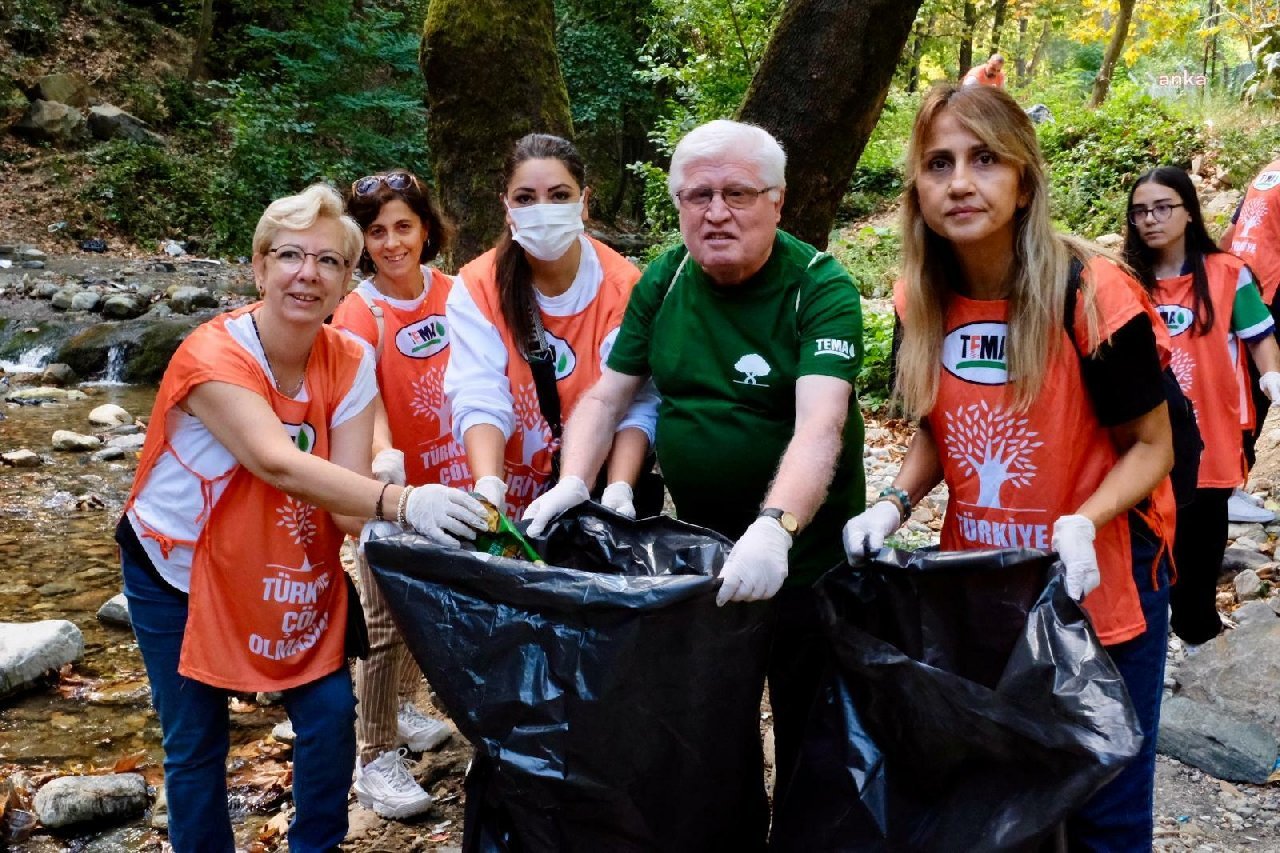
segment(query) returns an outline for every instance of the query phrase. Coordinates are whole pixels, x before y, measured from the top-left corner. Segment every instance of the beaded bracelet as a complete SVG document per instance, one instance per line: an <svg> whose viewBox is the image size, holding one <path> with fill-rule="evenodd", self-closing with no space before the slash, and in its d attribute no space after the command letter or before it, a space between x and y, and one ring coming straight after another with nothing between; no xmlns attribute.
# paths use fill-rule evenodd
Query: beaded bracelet
<svg viewBox="0 0 1280 853"><path fill-rule="evenodd" d="M410 527L406 514L407 504L409 495L413 490L414 486L405 486L398 501L397 512L397 521L400 526L406 528Z"/></svg>
<svg viewBox="0 0 1280 853"><path fill-rule="evenodd" d="M912 505L909 494L904 490L890 486L883 489L879 494L878 499L887 499L897 504L899 509L901 521L904 522L909 518L912 510Z"/></svg>
<svg viewBox="0 0 1280 853"><path fill-rule="evenodd" d="M384 483L376 502L374 517L376 521L385 521L384 508L384 500L385 494L391 483Z"/></svg>

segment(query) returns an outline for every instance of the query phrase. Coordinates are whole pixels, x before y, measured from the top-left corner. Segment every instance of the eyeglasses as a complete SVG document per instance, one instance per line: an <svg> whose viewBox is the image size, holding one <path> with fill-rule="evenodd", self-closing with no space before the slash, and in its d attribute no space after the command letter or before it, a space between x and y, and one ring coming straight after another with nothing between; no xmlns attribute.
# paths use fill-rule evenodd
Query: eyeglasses
<svg viewBox="0 0 1280 853"><path fill-rule="evenodd" d="M675 194L680 206L690 210L704 210L710 206L716 195L720 195L728 207L740 210L750 208L761 194L773 191L776 187L755 188L744 186L729 186L721 189L706 187L697 187L681 190Z"/></svg>
<svg viewBox="0 0 1280 853"><path fill-rule="evenodd" d="M335 251L307 252L300 247L288 243L268 250L268 254L273 255L281 268L290 273L295 273L304 265L306 257L315 257L317 270L321 277L331 280L341 280L345 275L350 261Z"/></svg>
<svg viewBox="0 0 1280 853"><path fill-rule="evenodd" d="M351 193L356 196L366 196L371 195L377 191L380 185L384 184L393 191L402 192L411 186L418 187L418 179L413 175L406 172L394 172L390 173L366 176L354 181L351 186Z"/></svg>
<svg viewBox="0 0 1280 853"><path fill-rule="evenodd" d="M1161 202L1148 207L1137 205L1131 206L1128 211L1128 221L1135 226L1142 222L1148 215L1152 216L1157 223L1162 223L1168 221L1174 209L1184 207L1183 203L1174 204Z"/></svg>

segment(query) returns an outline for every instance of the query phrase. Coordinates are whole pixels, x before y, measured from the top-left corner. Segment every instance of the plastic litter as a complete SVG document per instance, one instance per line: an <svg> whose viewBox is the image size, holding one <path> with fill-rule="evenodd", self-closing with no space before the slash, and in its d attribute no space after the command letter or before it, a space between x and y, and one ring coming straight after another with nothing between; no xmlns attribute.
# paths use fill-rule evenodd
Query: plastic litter
<svg viewBox="0 0 1280 853"><path fill-rule="evenodd" d="M527 562L437 546L411 533L368 542L366 555L410 651L423 668L441 706L477 751L467 782L465 851L683 851L763 849L768 820L758 714L770 636L768 605L715 606L716 577L732 544L718 534L664 517L634 521L589 503L560 518L542 538L531 540L548 565L540 568Z"/></svg>
<svg viewBox="0 0 1280 853"><path fill-rule="evenodd" d="M1078 605L1065 594L1060 563L1040 551L898 552L884 549L871 564L833 569L817 583L822 620L837 662L811 714L797 770L775 815L773 848L778 850L923 851L1030 851L1136 755L1143 739L1123 683Z"/></svg>

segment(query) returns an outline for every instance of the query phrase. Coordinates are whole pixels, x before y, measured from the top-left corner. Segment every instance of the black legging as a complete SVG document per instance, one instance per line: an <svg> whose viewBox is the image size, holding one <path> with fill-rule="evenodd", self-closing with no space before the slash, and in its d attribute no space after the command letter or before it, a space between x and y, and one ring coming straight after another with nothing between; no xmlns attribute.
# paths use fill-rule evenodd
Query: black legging
<svg viewBox="0 0 1280 853"><path fill-rule="evenodd" d="M1197 645L1213 638L1223 629L1216 605L1217 584L1226 545L1228 524L1227 503L1232 489L1211 489L1197 489L1192 503L1178 510L1174 551L1177 579L1171 591L1171 630L1187 644Z"/></svg>

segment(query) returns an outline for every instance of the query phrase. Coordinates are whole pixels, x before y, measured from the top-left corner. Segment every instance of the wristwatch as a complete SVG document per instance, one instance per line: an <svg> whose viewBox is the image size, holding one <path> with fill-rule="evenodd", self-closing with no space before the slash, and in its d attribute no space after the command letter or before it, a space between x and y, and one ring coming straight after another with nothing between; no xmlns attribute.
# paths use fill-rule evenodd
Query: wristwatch
<svg viewBox="0 0 1280 853"><path fill-rule="evenodd" d="M794 538L798 533L799 526L796 517L791 513L782 509L773 507L768 507L761 510L758 517L768 517L777 520L784 531Z"/></svg>

